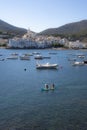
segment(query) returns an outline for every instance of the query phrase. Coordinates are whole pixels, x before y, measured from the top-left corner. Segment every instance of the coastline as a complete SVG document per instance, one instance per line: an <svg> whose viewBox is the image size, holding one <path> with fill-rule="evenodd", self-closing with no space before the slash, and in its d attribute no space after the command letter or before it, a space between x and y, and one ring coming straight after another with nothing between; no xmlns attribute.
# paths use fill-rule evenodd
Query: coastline
<svg viewBox="0 0 87 130"><path fill-rule="evenodd" d="M78 48L63 48L61 47L57 48L51 47L53 48L10 48L2 46L0 46L0 49L10 49L14 50L18 49L21 50L26 49L24 50L29 49L35 49L33 50L37 49L44 50L46 49L51 50L86 50L87 48L80 48L82 49Z"/></svg>
<svg viewBox="0 0 87 130"><path fill-rule="evenodd" d="M0 49L6 49L6 47L2 47L4 46L0 47Z"/></svg>
<svg viewBox="0 0 87 130"><path fill-rule="evenodd" d="M0 49L15 49L13 50L17 49L21 49L19 50L24 49L39 49L43 50L47 49L60 50L66 50L70 48L57 48L51 47L53 48L12 48L1 46L0 45Z"/></svg>

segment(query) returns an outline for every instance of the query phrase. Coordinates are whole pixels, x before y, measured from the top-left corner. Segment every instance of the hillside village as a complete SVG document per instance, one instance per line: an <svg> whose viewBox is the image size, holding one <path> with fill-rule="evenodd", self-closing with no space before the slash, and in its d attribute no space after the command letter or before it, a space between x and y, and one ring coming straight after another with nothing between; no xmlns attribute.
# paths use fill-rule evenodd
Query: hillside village
<svg viewBox="0 0 87 130"><path fill-rule="evenodd" d="M13 39L9 39L9 41L7 45L8 48L41 48L39 49L50 48L55 47L55 48L59 47L72 48L87 48L86 44L84 44L78 40L79 41L76 41L72 42L65 38L62 38L58 36L59 37L55 37L51 35L50 36L44 35L38 35L30 30L29 28L27 32L25 35L24 34L22 38L14 37Z"/></svg>
<svg viewBox="0 0 87 130"><path fill-rule="evenodd" d="M48 29L43 31L39 33L32 32L30 29L26 30L26 29L16 27L9 24L1 20L0 21L0 47L13 48L42 48L40 49L47 48L60 48L58 47L67 48L71 48L76 49L83 48L87 48L87 35L86 30L87 24L87 20L85 20L78 22L67 24L58 28Z"/></svg>

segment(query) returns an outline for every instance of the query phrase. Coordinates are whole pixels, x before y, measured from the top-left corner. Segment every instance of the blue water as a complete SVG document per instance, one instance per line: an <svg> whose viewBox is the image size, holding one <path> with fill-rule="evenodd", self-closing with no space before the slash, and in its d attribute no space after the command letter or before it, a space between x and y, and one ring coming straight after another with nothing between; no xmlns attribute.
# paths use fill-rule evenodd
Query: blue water
<svg viewBox="0 0 87 130"><path fill-rule="evenodd" d="M36 61L33 56L31 56L29 61L23 61L19 59L17 60L10 60L0 61L0 130L87 130L87 65L74 67L68 60L69 57L75 57L73 56L82 53L80 54L85 54L87 58L87 50L32 50L18 50L0 49L0 54L2 53L4 58L8 57L11 53L16 52L20 55L24 53L40 52L43 56L51 56L51 59L45 59L37 61L40 63L44 63L48 62L53 63L57 63L59 64L59 68L58 70L54 69L50 70L46 69L42 70L37 70L35 66L36 66L37 59ZM44 85L46 83L50 84L54 83L56 87L54 91L42 92L41 89ZM54 54L49 54L49 52L57 52L57 54L53 55ZM24 68L26 68L26 71L24 71ZM80 60L84 60L82 59L77 59Z"/></svg>

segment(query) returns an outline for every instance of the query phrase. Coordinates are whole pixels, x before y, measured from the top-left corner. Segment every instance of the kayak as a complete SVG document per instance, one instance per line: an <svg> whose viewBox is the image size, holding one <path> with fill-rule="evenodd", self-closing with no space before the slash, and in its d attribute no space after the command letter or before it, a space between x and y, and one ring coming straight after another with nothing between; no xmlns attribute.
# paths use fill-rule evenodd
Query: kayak
<svg viewBox="0 0 87 130"><path fill-rule="evenodd" d="M56 88L50 88L50 90L54 90Z"/></svg>
<svg viewBox="0 0 87 130"><path fill-rule="evenodd" d="M47 88L49 89L45 88L41 88L42 91L49 91L51 89Z"/></svg>
<svg viewBox="0 0 87 130"><path fill-rule="evenodd" d="M56 88L47 88L49 89L45 88L41 88L42 91L46 91L53 90Z"/></svg>

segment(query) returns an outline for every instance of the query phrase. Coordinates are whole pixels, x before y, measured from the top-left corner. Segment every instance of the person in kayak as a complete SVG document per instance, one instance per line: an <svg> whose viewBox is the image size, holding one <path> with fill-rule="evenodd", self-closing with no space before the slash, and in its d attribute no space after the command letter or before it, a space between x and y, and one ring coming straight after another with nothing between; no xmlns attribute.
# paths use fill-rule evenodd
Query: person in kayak
<svg viewBox="0 0 87 130"><path fill-rule="evenodd" d="M48 89L49 88L48 84L45 84L45 88Z"/></svg>
<svg viewBox="0 0 87 130"><path fill-rule="evenodd" d="M50 88L51 89L55 89L55 87L54 83L53 83Z"/></svg>

